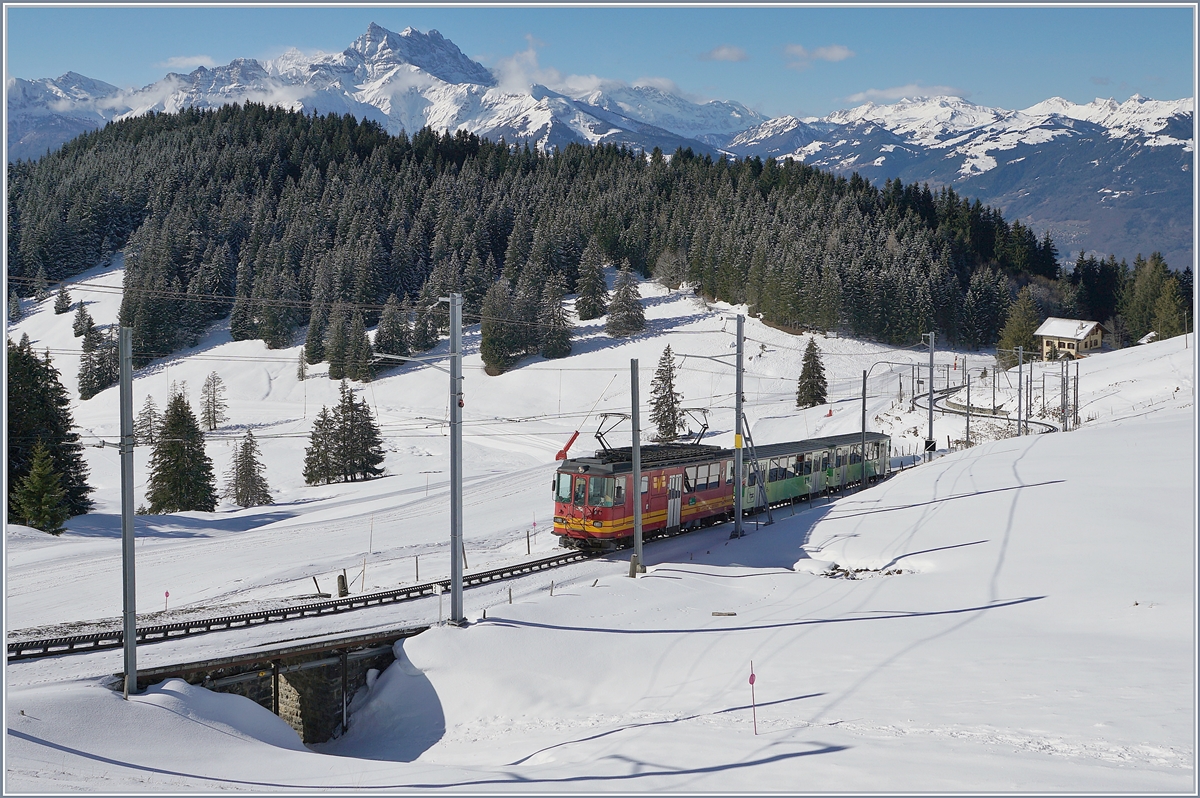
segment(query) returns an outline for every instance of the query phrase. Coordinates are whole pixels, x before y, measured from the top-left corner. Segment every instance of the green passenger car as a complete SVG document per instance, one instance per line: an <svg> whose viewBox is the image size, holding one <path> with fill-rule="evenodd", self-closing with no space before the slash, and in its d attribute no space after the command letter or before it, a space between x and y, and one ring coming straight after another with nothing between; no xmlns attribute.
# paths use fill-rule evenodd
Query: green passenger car
<svg viewBox="0 0 1200 798"><path fill-rule="evenodd" d="M764 478L766 498L771 505L802 500L863 482L864 472L867 483L887 476L890 464L890 437L881 433L869 432L865 434L866 458L862 456L863 437L860 432L756 447L758 466L756 475L749 451L745 452L743 507L745 512L762 506L762 495L757 480L758 473Z"/></svg>

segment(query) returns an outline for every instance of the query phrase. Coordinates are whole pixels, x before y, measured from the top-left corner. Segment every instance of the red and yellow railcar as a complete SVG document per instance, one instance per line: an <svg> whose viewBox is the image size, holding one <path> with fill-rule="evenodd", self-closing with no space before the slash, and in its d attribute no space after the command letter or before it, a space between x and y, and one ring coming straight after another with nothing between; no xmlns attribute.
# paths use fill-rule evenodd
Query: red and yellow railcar
<svg viewBox="0 0 1200 798"><path fill-rule="evenodd" d="M686 444L665 444L641 447L641 493L643 534L648 536L716 523L733 517L733 451L713 446ZM554 479L555 508L554 532L565 546L610 548L626 543L633 533L634 516L631 449L627 448L598 451L596 456L564 460Z"/></svg>

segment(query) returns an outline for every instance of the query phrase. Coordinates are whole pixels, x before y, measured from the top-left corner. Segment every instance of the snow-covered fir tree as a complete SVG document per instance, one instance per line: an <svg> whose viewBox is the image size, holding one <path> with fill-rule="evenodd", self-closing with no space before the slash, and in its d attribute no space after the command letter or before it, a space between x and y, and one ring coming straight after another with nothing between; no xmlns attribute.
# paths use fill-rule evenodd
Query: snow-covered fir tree
<svg viewBox="0 0 1200 798"><path fill-rule="evenodd" d="M65 284L62 284L58 290L53 308L55 315L61 315L66 313L71 309L72 303L70 295Z"/></svg>
<svg viewBox="0 0 1200 798"><path fill-rule="evenodd" d="M576 314L581 321L599 318L607 312L609 296L603 270L603 256L597 240L594 237L584 250L581 258L576 286L577 297L575 307Z"/></svg>
<svg viewBox="0 0 1200 798"><path fill-rule="evenodd" d="M212 431L229 419L226 412L227 404L225 397L225 386L217 372L213 370L206 378L201 389L201 420L207 431Z"/></svg>
<svg viewBox="0 0 1200 798"><path fill-rule="evenodd" d="M146 496L151 514L171 513L185 511L214 511L217 499L212 463L205 451L204 435L183 392L173 392L164 414L159 440L151 454Z"/></svg>
<svg viewBox="0 0 1200 798"><path fill-rule="evenodd" d="M566 357L570 354L572 347L571 341L572 327L563 303L563 298L566 292L566 281L561 275L556 274L548 280L543 291L538 331L540 344L539 351L542 356L551 359Z"/></svg>
<svg viewBox="0 0 1200 798"><path fill-rule="evenodd" d="M66 501L66 493L61 483L61 476L54 469L54 463L44 443L39 440L34 448L31 469L18 484L16 490L11 496L11 501L15 506L15 515L22 524L59 536L63 530L63 523L71 516Z"/></svg>
<svg viewBox="0 0 1200 798"><path fill-rule="evenodd" d="M8 305L8 320L11 322L19 321L24 315L20 300L15 290L10 290Z"/></svg>
<svg viewBox="0 0 1200 798"><path fill-rule="evenodd" d="M72 329L75 337L82 337L94 323L84 304L83 299L77 302L77 309L73 321Z"/></svg>
<svg viewBox="0 0 1200 798"><path fill-rule="evenodd" d="M668 344L660 358L651 384L650 419L656 428L655 439L661 442L675 441L686 425L681 408L682 395L675 390L676 368L672 348Z"/></svg>
<svg viewBox="0 0 1200 798"><path fill-rule="evenodd" d="M517 321L513 318L513 297L506 280L502 279L492 285L485 296L481 311L481 335L480 352L487 374L495 376L509 369L519 360L521 344Z"/></svg>
<svg viewBox="0 0 1200 798"><path fill-rule="evenodd" d="M606 333L613 337L625 337L645 329L645 317L636 275L632 271L627 260L623 263L614 283L614 289L608 307L608 315L605 326Z"/></svg>
<svg viewBox="0 0 1200 798"><path fill-rule="evenodd" d="M803 357L801 373L798 380L796 403L797 408L809 408L824 403L827 398L827 384L819 350L814 339L810 338Z"/></svg>
<svg viewBox="0 0 1200 798"><path fill-rule="evenodd" d="M265 469L260 460L260 452L252 431L248 429L242 440L237 444L230 468L226 475L226 481L223 495L239 506L244 508L271 504L273 500L264 473Z"/></svg>
<svg viewBox="0 0 1200 798"><path fill-rule="evenodd" d="M365 399L357 400L344 379L340 387L340 401L332 411L323 406L310 433L310 443L306 450L303 474L307 484L320 484L371 479L383 473L384 448L379 428Z"/></svg>
<svg viewBox="0 0 1200 798"><path fill-rule="evenodd" d="M373 348L377 353L402 357L410 355L408 318L395 294L391 294L388 298L381 316L375 335Z"/></svg>

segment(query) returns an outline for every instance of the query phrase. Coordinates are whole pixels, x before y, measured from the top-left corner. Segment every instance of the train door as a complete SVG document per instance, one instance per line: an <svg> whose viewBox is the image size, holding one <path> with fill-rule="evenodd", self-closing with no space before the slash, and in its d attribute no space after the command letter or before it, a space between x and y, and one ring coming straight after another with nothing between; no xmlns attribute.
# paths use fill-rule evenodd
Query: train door
<svg viewBox="0 0 1200 798"><path fill-rule="evenodd" d="M680 526L681 516L683 474L673 474L668 477L667 504L667 533L677 532Z"/></svg>

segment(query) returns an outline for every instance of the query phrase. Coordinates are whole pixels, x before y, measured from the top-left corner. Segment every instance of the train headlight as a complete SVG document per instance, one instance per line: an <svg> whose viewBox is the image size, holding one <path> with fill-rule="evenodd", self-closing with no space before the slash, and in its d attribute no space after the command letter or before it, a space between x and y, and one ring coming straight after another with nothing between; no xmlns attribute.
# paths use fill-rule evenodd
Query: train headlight
<svg viewBox="0 0 1200 798"><path fill-rule="evenodd" d="M603 525L602 521L597 520L593 522L593 524L595 528L601 528L604 526Z"/></svg>
<svg viewBox="0 0 1200 798"><path fill-rule="evenodd" d="M553 519L553 523L557 525L565 525L567 520L563 517L555 516Z"/></svg>

